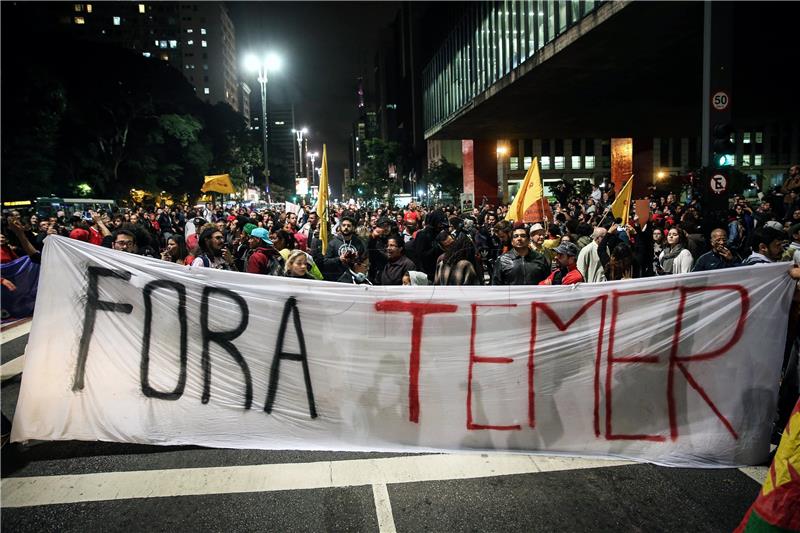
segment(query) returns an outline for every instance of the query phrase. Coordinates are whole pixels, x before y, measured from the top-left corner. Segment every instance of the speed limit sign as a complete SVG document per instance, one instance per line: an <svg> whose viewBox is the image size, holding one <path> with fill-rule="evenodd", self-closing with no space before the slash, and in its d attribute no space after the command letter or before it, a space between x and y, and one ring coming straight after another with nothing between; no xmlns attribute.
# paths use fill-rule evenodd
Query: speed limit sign
<svg viewBox="0 0 800 533"><path fill-rule="evenodd" d="M712 97L712 104L715 110L720 111L724 111L728 109L730 102L730 97L726 92L722 91L717 91Z"/></svg>
<svg viewBox="0 0 800 533"><path fill-rule="evenodd" d="M726 192L727 188L727 179L721 174L716 174L711 177L710 187L713 192L717 194L722 194Z"/></svg>

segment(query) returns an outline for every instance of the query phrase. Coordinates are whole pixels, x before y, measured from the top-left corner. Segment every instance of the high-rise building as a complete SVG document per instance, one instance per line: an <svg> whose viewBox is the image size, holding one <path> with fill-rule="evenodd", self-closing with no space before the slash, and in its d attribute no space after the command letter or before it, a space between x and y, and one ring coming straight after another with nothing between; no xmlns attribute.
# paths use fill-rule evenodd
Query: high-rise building
<svg viewBox="0 0 800 533"><path fill-rule="evenodd" d="M165 61L182 72L185 78L191 83L200 99L212 104L225 102L248 118L250 113L240 103L240 88L237 73L235 31L224 2L164 2L35 3L38 17L50 17L59 27L80 39L117 45L140 53L145 57Z"/></svg>

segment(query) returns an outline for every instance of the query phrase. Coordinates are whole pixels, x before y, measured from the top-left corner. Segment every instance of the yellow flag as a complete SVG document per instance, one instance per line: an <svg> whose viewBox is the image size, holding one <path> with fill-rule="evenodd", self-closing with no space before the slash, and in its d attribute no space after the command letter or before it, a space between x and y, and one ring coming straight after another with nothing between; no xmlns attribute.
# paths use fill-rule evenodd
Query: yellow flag
<svg viewBox="0 0 800 533"><path fill-rule="evenodd" d="M536 222L542 222L546 220L552 221L553 217L552 211L548 202L544 195L543 185L538 163L538 158L534 158L530 166L514 200L512 203L506 216L506 220L513 221Z"/></svg>
<svg viewBox="0 0 800 533"><path fill-rule="evenodd" d="M615 219L619 218L622 220L622 224L627 224L628 222L631 200L633 174L620 191L611 206L610 211Z"/></svg>
<svg viewBox="0 0 800 533"><path fill-rule="evenodd" d="M233 194L235 190L230 178L230 174L224 174L220 175L205 176L205 180L200 192L216 192L224 194Z"/></svg>
<svg viewBox="0 0 800 533"><path fill-rule="evenodd" d="M323 152L320 173L320 181L317 205L317 213L319 220L319 233L322 244L322 254L326 253L328 241L328 185L329 181L327 159L326 145L323 143Z"/></svg>

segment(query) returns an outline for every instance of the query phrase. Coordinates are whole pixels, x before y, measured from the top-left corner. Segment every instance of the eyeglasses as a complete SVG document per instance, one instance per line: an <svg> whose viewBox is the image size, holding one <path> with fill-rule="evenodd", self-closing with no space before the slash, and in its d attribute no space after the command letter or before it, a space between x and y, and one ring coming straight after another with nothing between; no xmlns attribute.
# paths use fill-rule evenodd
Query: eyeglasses
<svg viewBox="0 0 800 533"><path fill-rule="evenodd" d="M122 247L127 247L132 245L135 243L132 241L114 241L114 245Z"/></svg>

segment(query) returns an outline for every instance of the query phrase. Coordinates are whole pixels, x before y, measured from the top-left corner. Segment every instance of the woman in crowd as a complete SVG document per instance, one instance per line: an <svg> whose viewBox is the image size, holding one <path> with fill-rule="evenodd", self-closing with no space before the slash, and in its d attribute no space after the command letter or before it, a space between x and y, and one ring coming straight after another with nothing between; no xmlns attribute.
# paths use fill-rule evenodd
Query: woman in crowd
<svg viewBox="0 0 800 533"><path fill-rule="evenodd" d="M315 279L309 272L308 254L302 250L296 249L290 252L285 264L285 275L288 277L306 279Z"/></svg>
<svg viewBox="0 0 800 533"><path fill-rule="evenodd" d="M466 234L462 234L447 247L437 264L434 280L434 285L479 285L476 263L476 252L471 240Z"/></svg>
<svg viewBox="0 0 800 533"><path fill-rule="evenodd" d="M685 233L677 227L669 228L667 235L667 241L666 246L658 257L658 263L656 266L656 271L658 275L678 274L691 272L694 261L690 252L687 247L687 238Z"/></svg>
<svg viewBox="0 0 800 533"><path fill-rule="evenodd" d="M167 245L161 254L161 259L167 261L183 265L187 265L187 259L190 255L186 247L184 236L176 234L167 239Z"/></svg>

